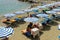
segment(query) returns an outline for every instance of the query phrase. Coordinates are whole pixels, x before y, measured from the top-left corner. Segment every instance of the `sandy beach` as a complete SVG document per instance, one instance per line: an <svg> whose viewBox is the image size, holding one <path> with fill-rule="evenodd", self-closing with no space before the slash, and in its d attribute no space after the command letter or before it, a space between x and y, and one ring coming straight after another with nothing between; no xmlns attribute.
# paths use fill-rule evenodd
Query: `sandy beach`
<svg viewBox="0 0 60 40"><path fill-rule="evenodd" d="M9 37L9 40L58 40L58 35L60 34L60 30L58 30L58 22L60 25L60 20L58 21L54 20L52 20L56 22L56 24L52 24L50 25L49 23L49 27L48 25L45 30L42 30L43 33L41 34L39 38L33 39L35 38L31 39L33 38L28 38L24 35L22 34L21 30L27 29L26 28L28 24L27 22L23 24L19 24L18 26L13 28L14 30L14 34ZM1 25L2 25L1 21L0 24Z"/></svg>
<svg viewBox="0 0 60 40"><path fill-rule="evenodd" d="M18 24L18 26L14 27L13 26L14 31L14 35L13 33L9 38L9 40L58 40L58 35L60 35L60 30L58 30L58 24L60 24L60 19L56 20L51 20L55 22L52 23L47 25L49 26L45 26L47 27L43 30L42 31L42 32L39 37L34 39L35 38L29 38L22 34L21 30L27 29L26 28L29 23L30 22L21 23L23 24ZM5 26L2 22L3 18L4 19L3 16L0 20L0 26ZM27 14L22 14L24 15L19 15L22 16L27 16ZM32 14L33 14L33 12L29 13ZM16 18L18 16L17 14ZM59 11L59 13L60 13L60 12ZM12 17L12 19L13 19L13 18ZM1 40L1 39L0 38L0 40Z"/></svg>

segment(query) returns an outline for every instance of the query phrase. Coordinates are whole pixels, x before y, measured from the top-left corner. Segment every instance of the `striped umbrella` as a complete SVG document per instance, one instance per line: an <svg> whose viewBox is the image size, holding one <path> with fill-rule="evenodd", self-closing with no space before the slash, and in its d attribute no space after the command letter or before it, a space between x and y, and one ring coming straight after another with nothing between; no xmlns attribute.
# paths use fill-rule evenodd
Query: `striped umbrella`
<svg viewBox="0 0 60 40"><path fill-rule="evenodd" d="M3 27L0 27L0 38L7 37L11 35L14 31L11 27L7 28Z"/></svg>

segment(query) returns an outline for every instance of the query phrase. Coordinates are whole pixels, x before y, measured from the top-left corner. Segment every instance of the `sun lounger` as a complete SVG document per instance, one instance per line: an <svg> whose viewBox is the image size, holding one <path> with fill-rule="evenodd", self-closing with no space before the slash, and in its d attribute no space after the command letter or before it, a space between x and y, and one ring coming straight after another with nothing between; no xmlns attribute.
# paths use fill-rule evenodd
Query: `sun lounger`
<svg viewBox="0 0 60 40"><path fill-rule="evenodd" d="M58 26L58 30L60 30L60 23Z"/></svg>

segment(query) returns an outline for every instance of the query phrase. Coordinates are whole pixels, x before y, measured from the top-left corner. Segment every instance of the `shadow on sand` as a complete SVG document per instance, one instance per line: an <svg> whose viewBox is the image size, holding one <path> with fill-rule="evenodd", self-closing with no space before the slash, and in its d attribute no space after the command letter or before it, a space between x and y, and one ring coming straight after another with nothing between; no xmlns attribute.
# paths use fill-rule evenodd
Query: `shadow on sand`
<svg viewBox="0 0 60 40"><path fill-rule="evenodd" d="M55 21L53 20L49 23L47 23L51 26L55 26L59 24Z"/></svg>
<svg viewBox="0 0 60 40"><path fill-rule="evenodd" d="M37 34L34 39L33 36L27 37L25 34L26 37L32 40L40 40L40 36L44 33L43 32L39 32L39 37Z"/></svg>
<svg viewBox="0 0 60 40"><path fill-rule="evenodd" d="M60 19L58 18L55 19L55 20L60 22Z"/></svg>
<svg viewBox="0 0 60 40"><path fill-rule="evenodd" d="M17 23L17 22L12 24L9 26L13 28L17 27L22 24L27 23L25 22L21 22Z"/></svg>
<svg viewBox="0 0 60 40"><path fill-rule="evenodd" d="M42 30L45 31L49 31L51 27L50 25L44 25Z"/></svg>

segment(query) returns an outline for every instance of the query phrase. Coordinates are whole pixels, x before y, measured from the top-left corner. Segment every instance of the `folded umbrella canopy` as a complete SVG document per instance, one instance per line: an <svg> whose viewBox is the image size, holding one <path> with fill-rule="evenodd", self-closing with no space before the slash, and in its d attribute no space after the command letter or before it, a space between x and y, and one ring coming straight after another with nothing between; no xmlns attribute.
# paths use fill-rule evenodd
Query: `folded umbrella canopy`
<svg viewBox="0 0 60 40"><path fill-rule="evenodd" d="M13 28L9 27L10 28L0 27L0 38L8 37L12 34L13 34L14 31Z"/></svg>
<svg viewBox="0 0 60 40"><path fill-rule="evenodd" d="M38 20L38 18L32 17L28 17L24 19L24 21L29 22L37 22Z"/></svg>
<svg viewBox="0 0 60 40"><path fill-rule="evenodd" d="M22 11L19 11L15 12L15 14L24 14L26 12Z"/></svg>
<svg viewBox="0 0 60 40"><path fill-rule="evenodd" d="M7 18L8 17L12 17L16 15L17 14L10 13L8 14L3 15Z"/></svg>

